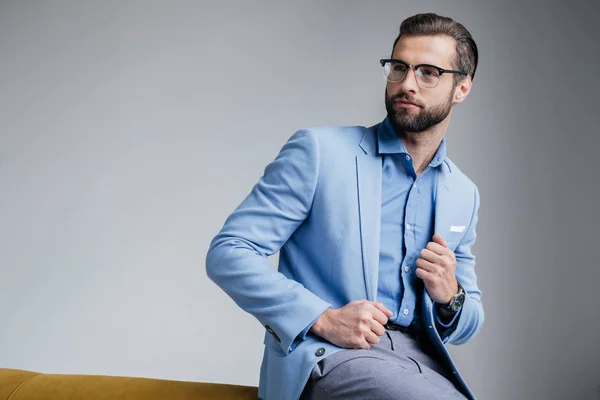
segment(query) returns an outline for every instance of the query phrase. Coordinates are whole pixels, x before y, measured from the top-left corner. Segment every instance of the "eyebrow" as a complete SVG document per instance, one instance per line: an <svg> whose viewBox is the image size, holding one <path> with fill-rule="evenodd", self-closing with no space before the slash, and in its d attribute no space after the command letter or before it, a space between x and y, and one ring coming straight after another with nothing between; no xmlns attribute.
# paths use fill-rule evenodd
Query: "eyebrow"
<svg viewBox="0 0 600 400"><path fill-rule="evenodd" d="M446 70L453 70L454 67L445 67L441 66L438 64L426 62L424 62L420 63L412 64L413 65L426 65L435 67L440 68ZM391 57L391 60L397 61L401 61L407 64L411 64L411 63L408 62L403 59L394 57Z"/></svg>

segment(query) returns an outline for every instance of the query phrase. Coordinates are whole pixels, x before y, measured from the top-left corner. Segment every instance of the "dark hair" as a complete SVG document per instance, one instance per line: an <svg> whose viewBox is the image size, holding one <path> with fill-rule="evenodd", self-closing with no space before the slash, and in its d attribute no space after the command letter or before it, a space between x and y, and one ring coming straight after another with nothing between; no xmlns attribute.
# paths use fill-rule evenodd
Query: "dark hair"
<svg viewBox="0 0 600 400"><path fill-rule="evenodd" d="M477 46L470 32L461 24L448 17L444 17L433 13L426 13L424 14L417 14L404 20L401 24L399 30L399 34L394 42L393 49L403 35L446 35L452 37L456 42L456 55L453 68L466 72L473 79L477 68L478 60L478 51ZM466 76L457 74L454 79L455 84L461 81Z"/></svg>

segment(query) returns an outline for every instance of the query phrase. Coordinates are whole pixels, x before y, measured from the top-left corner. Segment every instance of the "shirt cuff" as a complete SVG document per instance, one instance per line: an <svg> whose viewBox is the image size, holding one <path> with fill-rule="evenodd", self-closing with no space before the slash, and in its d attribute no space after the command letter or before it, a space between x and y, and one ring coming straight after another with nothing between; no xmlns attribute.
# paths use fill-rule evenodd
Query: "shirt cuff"
<svg viewBox="0 0 600 400"><path fill-rule="evenodd" d="M443 323L438 311L439 304L436 303L434 308L434 312L436 323L437 324L441 327L447 329L452 327L457 323L458 319L459 316L462 310L462 307L455 313L451 320L447 323Z"/></svg>

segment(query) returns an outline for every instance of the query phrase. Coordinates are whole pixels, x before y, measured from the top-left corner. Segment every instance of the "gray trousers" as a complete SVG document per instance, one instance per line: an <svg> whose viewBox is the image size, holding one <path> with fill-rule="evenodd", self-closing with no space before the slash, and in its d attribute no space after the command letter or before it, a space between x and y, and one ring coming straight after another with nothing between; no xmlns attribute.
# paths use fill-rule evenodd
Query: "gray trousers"
<svg viewBox="0 0 600 400"><path fill-rule="evenodd" d="M467 399L456 388L450 379L450 375L442 365L430 355L426 347L417 339L402 332L386 330L379 343L367 350L359 349L346 349L333 354L320 361L313 370L300 399L305 400L366 399L389 400L415 400L434 399L438 400Z"/></svg>

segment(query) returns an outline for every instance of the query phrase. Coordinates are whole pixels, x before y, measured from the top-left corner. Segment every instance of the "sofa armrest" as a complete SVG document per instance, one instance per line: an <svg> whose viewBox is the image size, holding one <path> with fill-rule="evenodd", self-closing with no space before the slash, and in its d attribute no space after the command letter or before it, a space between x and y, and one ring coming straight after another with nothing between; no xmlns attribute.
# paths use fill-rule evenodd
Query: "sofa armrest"
<svg viewBox="0 0 600 400"><path fill-rule="evenodd" d="M27 371L0 368L0 400L65 400L69 399L104 400L125 399L148 400L256 400L258 396L256 387L223 384L179 381L143 378L90 375L73 375L43 374Z"/></svg>

